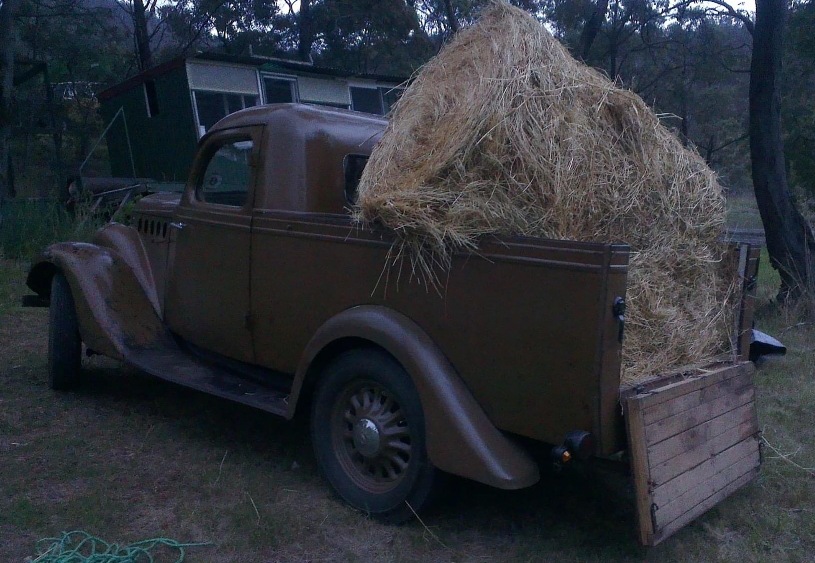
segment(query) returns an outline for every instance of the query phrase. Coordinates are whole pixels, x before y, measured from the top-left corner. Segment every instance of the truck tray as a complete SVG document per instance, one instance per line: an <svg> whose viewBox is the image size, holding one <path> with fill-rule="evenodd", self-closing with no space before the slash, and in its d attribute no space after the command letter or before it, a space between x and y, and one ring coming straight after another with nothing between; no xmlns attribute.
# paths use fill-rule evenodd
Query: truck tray
<svg viewBox="0 0 815 563"><path fill-rule="evenodd" d="M754 367L751 362L716 364L652 381L623 392L621 398L625 414L631 466L635 489L639 539L643 545L653 546L667 538L756 477L760 466L759 431L756 414L753 380Z"/></svg>

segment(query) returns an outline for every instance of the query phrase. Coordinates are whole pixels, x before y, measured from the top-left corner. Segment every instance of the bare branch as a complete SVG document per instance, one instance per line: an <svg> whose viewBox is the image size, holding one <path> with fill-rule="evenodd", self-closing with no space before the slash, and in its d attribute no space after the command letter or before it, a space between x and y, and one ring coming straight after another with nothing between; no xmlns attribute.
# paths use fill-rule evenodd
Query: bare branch
<svg viewBox="0 0 815 563"><path fill-rule="evenodd" d="M738 20L741 21L747 31L753 36L754 30L754 24L747 14L734 8L727 2L723 0L704 0L708 3L714 4L723 8L724 8L724 11L716 11L717 14L722 15L726 15Z"/></svg>

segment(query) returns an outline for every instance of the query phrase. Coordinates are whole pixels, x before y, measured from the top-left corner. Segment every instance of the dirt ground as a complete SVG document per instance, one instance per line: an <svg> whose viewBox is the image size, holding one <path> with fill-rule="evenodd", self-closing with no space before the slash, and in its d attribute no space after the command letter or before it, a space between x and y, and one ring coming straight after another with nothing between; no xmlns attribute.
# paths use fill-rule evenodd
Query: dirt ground
<svg viewBox="0 0 815 563"><path fill-rule="evenodd" d="M337 501L316 470L305 419L292 422L134 373L105 358L86 359L81 390L68 393L51 392L46 385L46 309L25 309L15 306L22 291L23 266L5 261L0 280L0 561L22 561L35 554L37 540L80 528L119 545L159 536L186 542L209 542L207 546L188 549L187 562L325 561L815 561L815 472L815 446L813 405L815 401L815 331L807 326L781 334L792 348L788 358L769 363L758 372L760 418L766 436L789 460L768 452L760 478L657 548L647 550L636 545L634 516L625 477L603 478L584 472L550 475L530 489L508 493L450 477L437 505L419 520L400 526L383 526ZM770 321L778 332L788 320L775 316Z"/></svg>

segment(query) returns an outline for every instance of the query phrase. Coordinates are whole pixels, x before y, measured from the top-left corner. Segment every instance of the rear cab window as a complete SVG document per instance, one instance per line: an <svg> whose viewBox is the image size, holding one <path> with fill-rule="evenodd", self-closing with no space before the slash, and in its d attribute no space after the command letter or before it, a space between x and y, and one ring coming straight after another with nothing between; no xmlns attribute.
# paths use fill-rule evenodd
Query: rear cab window
<svg viewBox="0 0 815 563"><path fill-rule="evenodd" d="M358 189L361 177L369 158L369 155L355 154L347 154L343 160L343 164L345 183L345 199L348 204L353 205L357 204L358 193Z"/></svg>

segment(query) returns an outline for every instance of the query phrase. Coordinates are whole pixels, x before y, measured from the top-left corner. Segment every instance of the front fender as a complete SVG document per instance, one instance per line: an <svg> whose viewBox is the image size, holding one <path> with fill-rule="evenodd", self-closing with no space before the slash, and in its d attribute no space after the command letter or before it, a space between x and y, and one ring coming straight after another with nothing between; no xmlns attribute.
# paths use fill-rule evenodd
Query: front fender
<svg viewBox="0 0 815 563"><path fill-rule="evenodd" d="M50 245L30 270L26 284L41 296L49 296L51 279L56 271L62 271L70 285L76 307L81 337L86 346L102 354L118 359L125 359L129 349L148 347L167 338L167 332L157 312L156 307L134 269L116 250L95 244L70 242Z"/></svg>
<svg viewBox="0 0 815 563"><path fill-rule="evenodd" d="M137 230L132 227L114 222L107 224L96 232L93 238L93 244L114 250L122 260L124 260L139 283L157 315L161 316L161 309L159 303L153 271L141 238Z"/></svg>
<svg viewBox="0 0 815 563"><path fill-rule="evenodd" d="M432 463L439 469L503 489L516 489L532 485L539 480L539 467L524 450L508 438L494 426L442 352L424 331L409 318L393 310L379 306L359 306L347 310L332 318L319 329L307 347L297 371L290 401L290 412L292 416L310 368L321 353L334 343L346 339L362 340L377 345L393 355L409 374L420 396L426 421L428 455Z"/></svg>

